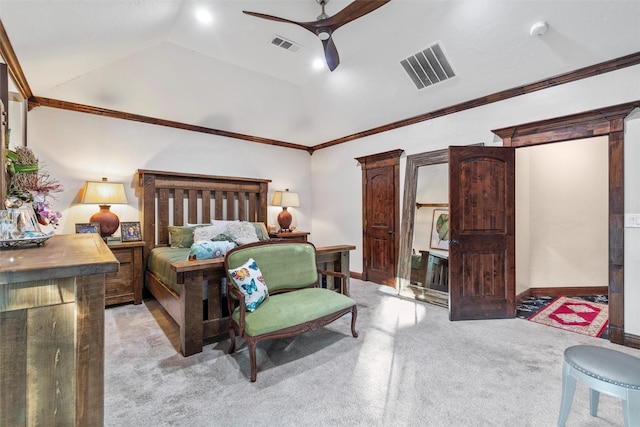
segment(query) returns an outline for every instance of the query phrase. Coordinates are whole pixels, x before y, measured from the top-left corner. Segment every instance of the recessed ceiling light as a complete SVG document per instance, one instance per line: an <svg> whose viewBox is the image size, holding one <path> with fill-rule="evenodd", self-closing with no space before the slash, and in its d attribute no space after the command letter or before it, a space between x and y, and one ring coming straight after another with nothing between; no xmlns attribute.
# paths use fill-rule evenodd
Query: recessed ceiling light
<svg viewBox="0 0 640 427"><path fill-rule="evenodd" d="M211 13L207 10L203 9L201 9L196 12L196 17L198 21L204 24L208 24L212 21L212 17Z"/></svg>
<svg viewBox="0 0 640 427"><path fill-rule="evenodd" d="M321 69L325 66L325 62L321 59L315 59L312 64L314 69Z"/></svg>

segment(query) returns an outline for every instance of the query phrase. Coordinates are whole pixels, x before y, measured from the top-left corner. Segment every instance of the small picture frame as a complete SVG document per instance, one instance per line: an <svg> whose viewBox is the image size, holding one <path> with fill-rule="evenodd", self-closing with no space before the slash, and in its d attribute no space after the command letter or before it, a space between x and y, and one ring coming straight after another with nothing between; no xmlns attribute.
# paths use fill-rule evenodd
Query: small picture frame
<svg viewBox="0 0 640 427"><path fill-rule="evenodd" d="M433 213L430 248L444 250L449 250L449 224L450 226L449 217L449 213L448 209L435 209Z"/></svg>
<svg viewBox="0 0 640 427"><path fill-rule="evenodd" d="M141 241L142 239L141 231L140 222L120 222L121 234L121 242L137 241Z"/></svg>
<svg viewBox="0 0 640 427"><path fill-rule="evenodd" d="M90 223L76 223L75 225L75 229L77 234L91 233L95 233L100 234L101 230L100 229L100 223L94 222Z"/></svg>

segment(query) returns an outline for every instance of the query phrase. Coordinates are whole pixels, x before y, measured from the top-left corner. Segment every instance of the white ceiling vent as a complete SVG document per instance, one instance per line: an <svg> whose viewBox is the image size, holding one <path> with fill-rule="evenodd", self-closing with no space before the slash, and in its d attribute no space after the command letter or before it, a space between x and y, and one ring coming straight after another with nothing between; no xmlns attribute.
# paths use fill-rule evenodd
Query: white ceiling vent
<svg viewBox="0 0 640 427"><path fill-rule="evenodd" d="M296 52L302 48L302 46L292 41L288 40L283 37L276 35L272 38L271 43L284 49L292 52Z"/></svg>
<svg viewBox="0 0 640 427"><path fill-rule="evenodd" d="M454 77L455 73L447 57L446 57L443 49L439 43L435 43L422 51L403 60L400 63L407 73L418 89L421 89Z"/></svg>

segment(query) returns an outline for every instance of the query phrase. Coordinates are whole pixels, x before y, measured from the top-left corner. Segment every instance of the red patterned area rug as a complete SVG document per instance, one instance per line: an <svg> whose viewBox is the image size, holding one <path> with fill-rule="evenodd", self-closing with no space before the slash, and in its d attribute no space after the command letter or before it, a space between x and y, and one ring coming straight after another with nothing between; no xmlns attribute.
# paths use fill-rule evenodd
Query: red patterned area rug
<svg viewBox="0 0 640 427"><path fill-rule="evenodd" d="M579 299L575 299L561 296L555 299L548 305L529 318L528 320L538 323L578 333L595 337L600 337L606 329L608 325L608 305L604 304L591 302Z"/></svg>

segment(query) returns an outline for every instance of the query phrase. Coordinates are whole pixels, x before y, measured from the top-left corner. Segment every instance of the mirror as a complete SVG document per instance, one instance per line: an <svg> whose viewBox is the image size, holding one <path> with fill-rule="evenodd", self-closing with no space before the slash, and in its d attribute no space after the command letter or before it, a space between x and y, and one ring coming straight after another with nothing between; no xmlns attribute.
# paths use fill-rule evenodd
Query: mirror
<svg viewBox="0 0 640 427"><path fill-rule="evenodd" d="M441 249L431 248L431 239L433 216L434 210L445 210L448 206L435 206L448 204L448 149L444 149L407 156L398 265L397 289L400 295L423 300L448 307L448 287L444 293L444 282L448 286L448 274L443 270L448 252ZM444 181L447 185L444 191L444 200L417 200L417 194L426 197L443 197L442 189L435 188ZM416 270L413 275L412 281L412 270ZM421 205L418 210L417 202ZM417 253L413 254L415 248Z"/></svg>
<svg viewBox="0 0 640 427"><path fill-rule="evenodd" d="M9 119L8 128L10 132L7 133L7 146L10 148L18 146L26 146L26 134L27 112L27 101L23 99L19 93L15 92L9 92Z"/></svg>

